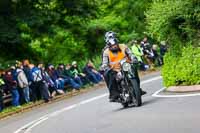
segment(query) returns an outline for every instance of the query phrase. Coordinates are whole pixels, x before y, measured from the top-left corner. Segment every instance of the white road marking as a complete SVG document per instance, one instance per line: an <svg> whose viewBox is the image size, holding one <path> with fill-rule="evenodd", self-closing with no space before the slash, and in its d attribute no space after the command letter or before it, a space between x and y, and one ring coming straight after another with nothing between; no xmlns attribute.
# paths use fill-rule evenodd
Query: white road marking
<svg viewBox="0 0 200 133"><path fill-rule="evenodd" d="M91 102L95 100L97 100L101 98L105 97L109 95L110 94L106 93L104 94L99 96L86 100L79 103L81 105Z"/></svg>
<svg viewBox="0 0 200 133"><path fill-rule="evenodd" d="M162 77L161 76L157 76L157 77L152 78L141 82L141 85L144 84L157 80L162 79Z"/></svg>
<svg viewBox="0 0 200 133"><path fill-rule="evenodd" d="M27 128L35 123L36 123L41 120L47 118L47 115L46 115L42 117L40 117L40 118L33 121L27 124L20 128L16 131L13 133L20 133L22 131L26 130Z"/></svg>
<svg viewBox="0 0 200 133"><path fill-rule="evenodd" d="M78 105L79 104L76 104L69 106L60 110L54 112L48 115L49 117L53 117L56 116L61 113L65 111L70 110L77 107Z"/></svg>
<svg viewBox="0 0 200 133"><path fill-rule="evenodd" d="M35 127L41 123L45 121L51 117L55 117L55 116L59 115L59 114L69 110L73 109L77 107L91 102L105 97L109 95L108 93L104 93L104 94L88 99L72 105L62 109L46 115L35 120L23 126L14 132L15 133L20 133L22 132L27 133L31 133L31 130ZM161 79L162 78L161 76L157 76L157 77L152 78L141 82L141 85L144 84L157 80Z"/></svg>
<svg viewBox="0 0 200 133"><path fill-rule="evenodd" d="M200 93L190 94L185 94L171 95L162 95L164 94L160 95L162 94L158 94L167 88L163 88L155 92L152 96L154 97L167 98L172 98L183 97L187 97L200 96Z"/></svg>
<svg viewBox="0 0 200 133"><path fill-rule="evenodd" d="M154 97L158 97L159 95L158 94L166 88L163 88L155 92L152 96Z"/></svg>
<svg viewBox="0 0 200 133"><path fill-rule="evenodd" d="M38 121L28 128L27 127L27 131L26 129L24 133L31 133L32 128L38 125L44 121L45 121L49 118L47 117L45 118L44 118Z"/></svg>

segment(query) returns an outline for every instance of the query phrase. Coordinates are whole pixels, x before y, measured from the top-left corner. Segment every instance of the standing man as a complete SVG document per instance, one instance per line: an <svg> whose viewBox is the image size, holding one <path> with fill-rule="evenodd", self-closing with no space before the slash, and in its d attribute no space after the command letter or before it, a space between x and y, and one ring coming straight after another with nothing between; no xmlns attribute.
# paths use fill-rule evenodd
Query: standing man
<svg viewBox="0 0 200 133"><path fill-rule="evenodd" d="M30 91L28 81L26 76L23 70L23 66L22 66L21 62L19 62L16 69L16 77L19 89L19 91L20 89L22 93L22 97L25 102L25 103L29 103L30 101Z"/></svg>

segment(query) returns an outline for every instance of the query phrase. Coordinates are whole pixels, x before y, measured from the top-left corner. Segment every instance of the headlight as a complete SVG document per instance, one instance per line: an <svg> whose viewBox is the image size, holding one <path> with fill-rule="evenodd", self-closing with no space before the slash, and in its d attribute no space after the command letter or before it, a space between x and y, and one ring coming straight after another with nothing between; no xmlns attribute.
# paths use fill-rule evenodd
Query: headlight
<svg viewBox="0 0 200 133"><path fill-rule="evenodd" d="M125 72L130 71L131 71L131 65L128 63L123 63L122 67L123 71L127 71Z"/></svg>

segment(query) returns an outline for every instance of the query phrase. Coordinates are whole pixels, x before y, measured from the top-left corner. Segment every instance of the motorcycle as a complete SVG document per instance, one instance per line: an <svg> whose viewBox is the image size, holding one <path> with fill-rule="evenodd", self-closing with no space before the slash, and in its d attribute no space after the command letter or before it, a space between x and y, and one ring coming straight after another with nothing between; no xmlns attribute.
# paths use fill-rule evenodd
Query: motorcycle
<svg viewBox="0 0 200 133"><path fill-rule="evenodd" d="M121 71L117 73L116 78L118 84L118 88L120 92L119 103L121 103L124 108L128 107L129 106L134 106L138 107L142 105L141 90L136 78L134 69L135 69L132 64L128 63L126 59L124 59L120 61L121 69Z"/></svg>

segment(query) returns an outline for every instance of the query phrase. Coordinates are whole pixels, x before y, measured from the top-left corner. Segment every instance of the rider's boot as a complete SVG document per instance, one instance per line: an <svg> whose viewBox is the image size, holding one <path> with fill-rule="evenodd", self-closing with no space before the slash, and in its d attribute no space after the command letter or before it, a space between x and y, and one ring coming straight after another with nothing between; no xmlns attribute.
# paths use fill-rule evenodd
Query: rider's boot
<svg viewBox="0 0 200 133"><path fill-rule="evenodd" d="M145 95L147 92L142 90L140 87L141 95Z"/></svg>

